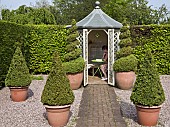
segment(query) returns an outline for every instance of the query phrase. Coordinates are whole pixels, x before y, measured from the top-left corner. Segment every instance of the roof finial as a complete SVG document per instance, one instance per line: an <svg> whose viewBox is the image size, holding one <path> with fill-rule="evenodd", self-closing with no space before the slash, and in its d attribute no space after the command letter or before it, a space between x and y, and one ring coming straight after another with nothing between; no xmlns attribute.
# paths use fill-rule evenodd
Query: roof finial
<svg viewBox="0 0 170 127"><path fill-rule="evenodd" d="M100 3L99 1L98 1L95 2L96 8L95 6L96 9L101 8L99 7Z"/></svg>

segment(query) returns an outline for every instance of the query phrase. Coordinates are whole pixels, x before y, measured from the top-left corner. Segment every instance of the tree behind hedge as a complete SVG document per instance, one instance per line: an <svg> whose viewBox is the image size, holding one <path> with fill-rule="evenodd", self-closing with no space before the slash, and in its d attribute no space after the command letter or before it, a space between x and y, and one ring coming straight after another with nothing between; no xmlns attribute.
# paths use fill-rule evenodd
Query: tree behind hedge
<svg viewBox="0 0 170 127"><path fill-rule="evenodd" d="M56 24L55 18L53 14L46 8L40 8L26 7L26 5L23 5L18 8L18 9L10 11L9 9L2 9L2 20L4 20L14 22L20 24Z"/></svg>
<svg viewBox="0 0 170 127"><path fill-rule="evenodd" d="M18 85L18 87L23 86L29 86L31 82L31 78L29 72L29 70L26 64L25 58L23 57L22 52L19 46L18 46L15 51L14 56L13 54L13 59L12 59L8 73L5 80L5 85L9 87L12 86L12 87L15 86L17 87Z"/></svg>
<svg viewBox="0 0 170 127"><path fill-rule="evenodd" d="M70 87L69 81L64 70L63 71L62 63L58 54L55 51L54 55L52 67L49 75L45 86L41 97L41 102L46 105L55 105L60 106L65 105L72 104L74 100L74 96L73 92Z"/></svg>

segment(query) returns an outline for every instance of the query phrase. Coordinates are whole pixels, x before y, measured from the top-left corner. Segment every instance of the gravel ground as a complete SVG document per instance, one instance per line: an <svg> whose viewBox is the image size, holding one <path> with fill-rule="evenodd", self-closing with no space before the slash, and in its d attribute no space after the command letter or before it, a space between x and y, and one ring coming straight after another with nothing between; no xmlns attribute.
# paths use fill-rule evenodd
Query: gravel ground
<svg viewBox="0 0 170 127"><path fill-rule="evenodd" d="M130 99L131 91L133 90L121 90L117 88L115 88L116 96L117 94L117 99L119 102L121 107L121 111L124 119L125 119L126 123L128 123L128 127L143 127L137 123L137 120L136 109L132 102L131 103ZM159 119L158 123L156 127L170 127L170 75L164 75L160 77L161 81L163 87L165 92L166 100L163 104L159 117Z"/></svg>
<svg viewBox="0 0 170 127"><path fill-rule="evenodd" d="M43 105L40 101L41 94L44 86L47 79L47 75L43 75L44 80L33 80L29 88L29 98L24 102L12 102L10 98L10 93L8 88L6 87L1 90L0 91L0 127L50 127L46 118L46 113L45 109ZM130 100L131 90L121 90L115 87L115 91L117 96L117 99L120 104L123 117L128 124L128 127L143 127L137 123L137 119L135 106L134 106ZM170 127L170 76L161 76L161 80L163 87L165 91L166 99L161 110L159 121L157 126L155 127ZM82 97L83 87L82 87L77 90L73 91L75 95L75 100L72 106L71 107L71 113L69 121L66 127L75 127L76 125L76 119L78 118L78 114L80 102Z"/></svg>
<svg viewBox="0 0 170 127"><path fill-rule="evenodd" d="M42 91L44 87L45 83L47 79L47 75L43 75L44 80L33 80L29 88L29 95L28 99L24 102L15 102L11 101L10 96L10 92L8 88L6 87L1 90L0 91L0 127L50 127L46 118L46 111L43 105L40 101ZM73 90L73 91L75 95L75 100L72 106L71 107L71 113L69 121L67 125L67 127L74 127L76 124L75 120L76 120L78 115L79 105L81 100L83 89L83 87L77 90Z"/></svg>

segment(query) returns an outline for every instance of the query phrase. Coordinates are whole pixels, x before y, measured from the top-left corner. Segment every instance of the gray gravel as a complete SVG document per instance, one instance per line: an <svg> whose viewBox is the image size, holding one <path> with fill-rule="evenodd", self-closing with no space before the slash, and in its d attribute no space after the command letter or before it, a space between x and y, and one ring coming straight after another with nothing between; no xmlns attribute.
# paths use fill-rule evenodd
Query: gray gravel
<svg viewBox="0 0 170 127"><path fill-rule="evenodd" d="M46 113L45 109L43 105L40 101L41 94L48 76L43 74L44 80L33 80L29 88L29 98L24 102L12 102L10 98L10 93L8 88L6 87L1 90L0 91L0 127L50 127L46 118ZM117 96L117 99L120 104L123 117L128 124L128 127L143 127L137 123L137 119L135 106L133 104L130 100L131 90L121 90L115 87L115 91ZM161 110L159 121L157 126L155 127L170 127L170 76L161 76L161 80L163 87L165 91L166 99ZM66 127L75 127L76 125L76 119L78 119L78 114L80 102L82 97L83 87L82 87L77 90L73 90L73 91L75 95L75 100L72 106L71 107L71 112L70 116L69 121Z"/></svg>
<svg viewBox="0 0 170 127"><path fill-rule="evenodd" d="M43 75L44 80L33 80L29 88L29 98L24 102L15 102L11 101L10 97L10 93L9 88L6 87L1 90L0 91L0 127L50 127L46 118L46 111L43 105L40 100L42 91L44 87L45 83L47 79L47 75ZM73 90L75 96L75 100L71 107L71 113L67 127L74 127L76 124L75 120L77 119L80 101L82 96L83 88L81 88L77 90Z"/></svg>
<svg viewBox="0 0 170 127"><path fill-rule="evenodd" d="M128 123L128 127L143 127L137 123L137 120L136 109L132 102L131 103L130 99L131 91L133 90L123 90L116 88L115 87L116 96L117 94L117 99L119 102L121 107L121 111L124 119L125 119L126 123ZM156 127L170 127L170 75L163 75L160 77L161 81L161 82L165 92L166 100L163 104L162 109L161 107L161 112L160 112L158 124L157 123Z"/></svg>

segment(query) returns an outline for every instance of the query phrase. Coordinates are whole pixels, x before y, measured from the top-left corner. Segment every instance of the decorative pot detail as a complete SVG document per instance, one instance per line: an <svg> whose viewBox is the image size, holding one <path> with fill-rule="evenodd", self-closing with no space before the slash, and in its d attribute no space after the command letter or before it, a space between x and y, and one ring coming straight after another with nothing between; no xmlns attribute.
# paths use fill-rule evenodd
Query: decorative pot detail
<svg viewBox="0 0 170 127"><path fill-rule="evenodd" d="M68 121L69 117L70 107L70 105L60 106L51 106L45 105L45 106L47 113L48 123L53 127L62 127L66 125Z"/></svg>
<svg viewBox="0 0 170 127"><path fill-rule="evenodd" d="M144 106L136 105L138 119L138 123L141 125L146 126L155 126L157 123L159 117L159 113L161 108L161 106L157 106L149 107Z"/></svg>
<svg viewBox="0 0 170 127"><path fill-rule="evenodd" d="M136 75L135 72L131 71L129 72L116 72L115 75L116 84L120 89L127 90L133 87L133 83L134 84L136 79Z"/></svg>
<svg viewBox="0 0 170 127"><path fill-rule="evenodd" d="M72 89L72 90L76 90L76 89L80 88L83 78L83 72L79 72L81 73L71 74L67 74L68 80L69 78L70 85Z"/></svg>
<svg viewBox="0 0 170 127"><path fill-rule="evenodd" d="M9 87L12 101L17 102L25 101L27 99L28 93L28 87Z"/></svg>

